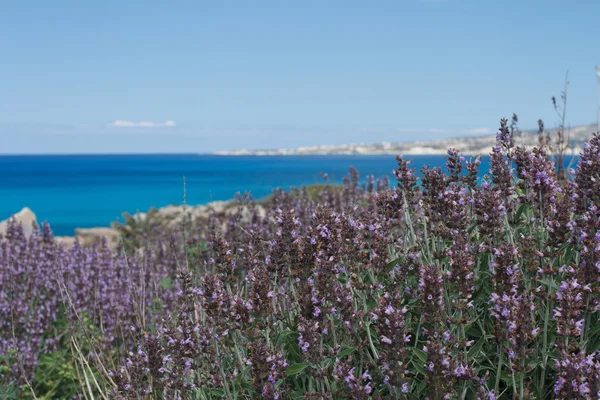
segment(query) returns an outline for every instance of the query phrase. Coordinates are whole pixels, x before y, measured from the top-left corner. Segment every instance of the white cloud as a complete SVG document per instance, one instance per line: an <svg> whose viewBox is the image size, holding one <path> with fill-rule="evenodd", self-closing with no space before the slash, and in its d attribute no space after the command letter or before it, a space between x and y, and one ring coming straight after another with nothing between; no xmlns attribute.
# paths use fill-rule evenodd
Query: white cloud
<svg viewBox="0 0 600 400"><path fill-rule="evenodd" d="M119 128L156 128L175 127L176 123L172 120L168 120L164 122L159 122L145 121L137 122L125 120L115 120L108 126Z"/></svg>
<svg viewBox="0 0 600 400"><path fill-rule="evenodd" d="M409 128L400 128L396 130L401 133L425 134L429 133L430 134L455 135L477 135L479 134L484 135L488 134L492 134L496 131L488 128L481 127L477 128L457 129L426 128L417 128L413 129Z"/></svg>
<svg viewBox="0 0 600 400"><path fill-rule="evenodd" d="M465 133L472 134L491 134L495 132L491 129L487 128L474 128L466 131L465 132Z"/></svg>
<svg viewBox="0 0 600 400"><path fill-rule="evenodd" d="M470 135L483 134L491 134L495 132L488 128L479 127L481 128L475 128L460 130L462 129L455 129L451 130L445 129L431 128L427 131L431 133L452 134L466 134Z"/></svg>

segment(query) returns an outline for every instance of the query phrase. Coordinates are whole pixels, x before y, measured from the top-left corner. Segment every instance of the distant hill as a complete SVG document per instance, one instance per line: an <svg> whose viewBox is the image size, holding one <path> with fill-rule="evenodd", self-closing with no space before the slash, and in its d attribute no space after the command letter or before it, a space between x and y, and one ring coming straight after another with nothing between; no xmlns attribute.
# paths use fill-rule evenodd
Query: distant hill
<svg viewBox="0 0 600 400"><path fill-rule="evenodd" d="M214 152L215 155L360 155L395 154L414 155L425 155L446 154L448 148L456 148L466 155L488 154L495 143L495 135L459 137L438 140L395 143L390 142L372 143L361 143L341 145L328 145L301 147L293 149L239 150ZM568 129L568 135L572 148L569 153L579 153L583 147L583 143L587 141L596 130L596 124L575 127ZM515 138L515 144L532 147L537 145L538 138L537 131L523 131L520 136ZM556 130L549 130L552 138L556 137Z"/></svg>

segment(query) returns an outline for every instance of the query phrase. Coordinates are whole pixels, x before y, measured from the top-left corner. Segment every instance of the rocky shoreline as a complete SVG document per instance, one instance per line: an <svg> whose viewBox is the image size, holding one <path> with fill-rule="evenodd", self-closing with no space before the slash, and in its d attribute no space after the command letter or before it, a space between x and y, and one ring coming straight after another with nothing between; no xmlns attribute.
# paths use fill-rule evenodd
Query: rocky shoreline
<svg viewBox="0 0 600 400"><path fill-rule="evenodd" d="M152 218L163 221L165 226L172 227L182 223L184 216L192 221L207 219L211 213L218 215L228 215L238 211L236 199L226 201L214 201L207 204L192 206L171 205L135 214L130 216L135 223L145 223L151 213ZM76 228L73 236L55 236L56 244L66 247L70 247L77 241L83 246L87 246L106 238L109 248L115 248L119 242L120 236L119 230L115 225L108 227ZM32 234L34 227L40 225L34 212L29 207L25 207L7 219L0 222L0 235L4 235L11 218L22 225L27 238ZM266 214L264 208L256 203L259 214ZM244 219L246 208L241 212Z"/></svg>

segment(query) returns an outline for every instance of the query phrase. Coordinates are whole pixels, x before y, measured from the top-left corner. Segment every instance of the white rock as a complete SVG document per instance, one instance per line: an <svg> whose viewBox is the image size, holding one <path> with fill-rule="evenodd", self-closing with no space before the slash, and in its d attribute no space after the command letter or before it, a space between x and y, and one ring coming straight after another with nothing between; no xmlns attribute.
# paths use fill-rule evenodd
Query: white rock
<svg viewBox="0 0 600 400"><path fill-rule="evenodd" d="M209 208L217 214L222 213L230 202L226 201L213 201L213 202L207 204L208 208Z"/></svg>
<svg viewBox="0 0 600 400"><path fill-rule="evenodd" d="M75 237L67 236L56 236L55 238L54 236L55 243L62 247L66 249L72 247L76 240L76 238Z"/></svg>
<svg viewBox="0 0 600 400"><path fill-rule="evenodd" d="M30 236L34 230L33 223L37 223L37 218L33 211L27 207L24 207L22 210L5 220L0 223L0 234L5 235L10 219L14 217L17 222L22 224L24 233L26 237Z"/></svg>
<svg viewBox="0 0 600 400"><path fill-rule="evenodd" d="M110 248L114 248L118 243L119 238L119 234L117 230L111 228L99 227L96 228L77 228L75 231L76 235L76 239L78 239L82 245L89 245L97 241L101 240L101 238L105 237Z"/></svg>
<svg viewBox="0 0 600 400"><path fill-rule="evenodd" d="M174 205L170 205L161 208L158 210L160 216L169 217L174 217L181 213L182 209L182 207Z"/></svg>

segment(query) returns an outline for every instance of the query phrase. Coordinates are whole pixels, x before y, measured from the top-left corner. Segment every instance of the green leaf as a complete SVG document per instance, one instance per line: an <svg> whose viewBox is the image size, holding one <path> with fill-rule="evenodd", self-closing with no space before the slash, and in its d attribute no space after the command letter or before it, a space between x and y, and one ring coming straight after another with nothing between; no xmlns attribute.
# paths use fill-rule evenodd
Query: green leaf
<svg viewBox="0 0 600 400"><path fill-rule="evenodd" d="M151 303L151 310L152 310L154 314L158 315L162 310L163 306L163 304L162 300L158 298L154 298Z"/></svg>
<svg viewBox="0 0 600 400"><path fill-rule="evenodd" d="M427 375L428 373L429 372L425 369L424 364L421 363L417 361L413 360L412 363L413 366L417 372L423 375Z"/></svg>
<svg viewBox="0 0 600 400"><path fill-rule="evenodd" d="M559 287L557 283L549 280L550 279L539 279L539 282L543 284L549 288L551 288L555 290L558 290Z"/></svg>
<svg viewBox="0 0 600 400"><path fill-rule="evenodd" d="M512 375L509 373L503 370L502 372L501 370L500 376L501 380L508 384L512 384Z"/></svg>
<svg viewBox="0 0 600 400"><path fill-rule="evenodd" d="M424 397L424 390L425 392L427 386L427 382L424 380L417 385L415 389L411 390L413 393L411 394L417 394L419 395L412 398L415 398L420 399Z"/></svg>
<svg viewBox="0 0 600 400"><path fill-rule="evenodd" d="M597 326L596 326L590 330L588 336L591 337L595 336L599 331L600 333L600 325L599 325Z"/></svg>
<svg viewBox="0 0 600 400"><path fill-rule="evenodd" d="M352 354L356 351L356 348L352 347L348 348L347 348L341 351L337 354L337 358L341 359Z"/></svg>
<svg viewBox="0 0 600 400"><path fill-rule="evenodd" d="M371 310L377 307L378 305L378 304L377 300L371 298L366 301L367 310Z"/></svg>
<svg viewBox="0 0 600 400"><path fill-rule="evenodd" d="M302 352L299 346L297 338L298 338L298 333L294 331L290 331L282 337L286 354L286 358L288 362L299 361L302 359Z"/></svg>
<svg viewBox="0 0 600 400"><path fill-rule="evenodd" d="M291 376L296 375L300 373L309 366L308 365L307 363L299 363L290 366L286 368L286 372L288 376Z"/></svg>
<svg viewBox="0 0 600 400"><path fill-rule="evenodd" d="M515 216L515 220L518 221L520 220L521 216L529 210L532 208L531 204L526 203L522 203L518 208Z"/></svg>
<svg viewBox="0 0 600 400"><path fill-rule="evenodd" d="M402 258L398 258L396 259L391 261L386 265L385 270L386 272L390 272L396 265L398 265L401 259Z"/></svg>
<svg viewBox="0 0 600 400"><path fill-rule="evenodd" d="M165 277L167 278L162 279L160 283L161 287L166 290L170 289L173 287L172 283L172 279L169 277Z"/></svg>
<svg viewBox="0 0 600 400"><path fill-rule="evenodd" d="M225 396L225 391L221 389L219 389L213 388L215 389L211 389L210 394L214 396Z"/></svg>
<svg viewBox="0 0 600 400"><path fill-rule="evenodd" d="M527 363L527 365L530 370L529 374L530 374L534 373L536 368L542 364L539 361L535 360L529 360Z"/></svg>
<svg viewBox="0 0 600 400"><path fill-rule="evenodd" d="M290 394L292 400L303 400L305 399L305 395L303 390L299 389L294 391Z"/></svg>
<svg viewBox="0 0 600 400"><path fill-rule="evenodd" d="M551 360L555 360L560 358L561 356L558 352L554 351L548 351L547 354L549 359Z"/></svg>
<svg viewBox="0 0 600 400"><path fill-rule="evenodd" d="M365 273L367 274L364 274L362 281L364 283L370 284L374 283L373 279L369 273Z"/></svg>
<svg viewBox="0 0 600 400"><path fill-rule="evenodd" d="M0 386L0 398L3 399L17 399L16 388L13 386Z"/></svg>
<svg viewBox="0 0 600 400"><path fill-rule="evenodd" d="M482 254L480 259L479 270L486 273L489 273L490 269L491 260L492 256L491 253L487 252Z"/></svg>
<svg viewBox="0 0 600 400"><path fill-rule="evenodd" d="M468 351L468 357L469 359L476 358L480 353L484 343L484 340L478 340Z"/></svg>
<svg viewBox="0 0 600 400"><path fill-rule="evenodd" d="M596 341L591 343L589 349L589 351L590 353L595 352L595 351L600 349L600 340L596 340Z"/></svg>
<svg viewBox="0 0 600 400"><path fill-rule="evenodd" d="M575 262L578 252L572 245L569 245L566 250L563 262L568 263Z"/></svg>
<svg viewBox="0 0 600 400"><path fill-rule="evenodd" d="M249 393L255 392L254 388L249 382L245 381L243 381L240 386L243 387L241 388L247 392L251 392Z"/></svg>
<svg viewBox="0 0 600 400"><path fill-rule="evenodd" d="M474 231L477 226L477 223L473 223L468 229L467 232L470 234Z"/></svg>
<svg viewBox="0 0 600 400"><path fill-rule="evenodd" d="M423 350L415 348L413 348L413 353L423 364L425 363L427 359L427 355Z"/></svg>

